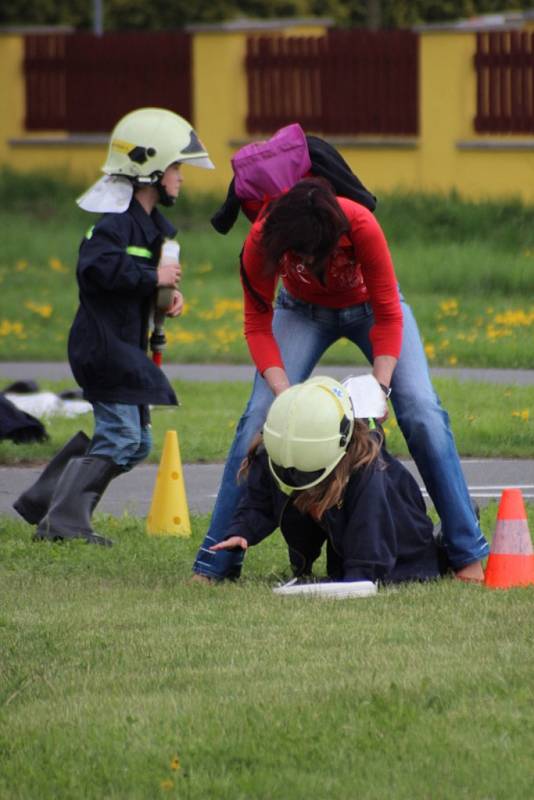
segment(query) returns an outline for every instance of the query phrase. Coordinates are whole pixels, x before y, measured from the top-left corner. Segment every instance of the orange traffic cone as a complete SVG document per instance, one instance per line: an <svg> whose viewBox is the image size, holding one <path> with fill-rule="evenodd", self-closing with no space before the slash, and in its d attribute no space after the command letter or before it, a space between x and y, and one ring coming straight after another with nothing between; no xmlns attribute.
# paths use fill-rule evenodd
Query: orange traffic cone
<svg viewBox="0 0 534 800"><path fill-rule="evenodd" d="M516 488L508 488L503 490L498 511L496 526L485 574L485 586L492 588L500 588L505 589L513 587L534 584L534 553L529 531L525 508L521 490Z"/></svg>

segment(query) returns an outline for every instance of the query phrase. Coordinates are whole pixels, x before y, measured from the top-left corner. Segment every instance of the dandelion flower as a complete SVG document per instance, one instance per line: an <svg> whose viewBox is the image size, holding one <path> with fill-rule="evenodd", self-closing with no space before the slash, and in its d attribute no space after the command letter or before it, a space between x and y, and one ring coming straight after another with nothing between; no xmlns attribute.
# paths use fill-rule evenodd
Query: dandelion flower
<svg viewBox="0 0 534 800"><path fill-rule="evenodd" d="M40 305L32 301L28 301L23 305L27 308L33 312L46 319L50 317L52 313L53 309L50 304L46 304Z"/></svg>
<svg viewBox="0 0 534 800"><path fill-rule="evenodd" d="M61 260L55 257L51 257L48 262L51 269L54 271L62 273L67 273L68 269L62 264Z"/></svg>

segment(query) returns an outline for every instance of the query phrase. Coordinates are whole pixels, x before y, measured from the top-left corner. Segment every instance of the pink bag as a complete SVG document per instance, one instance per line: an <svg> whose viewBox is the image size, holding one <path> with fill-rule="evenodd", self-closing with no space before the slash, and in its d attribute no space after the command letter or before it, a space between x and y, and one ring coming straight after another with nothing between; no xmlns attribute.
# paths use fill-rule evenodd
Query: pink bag
<svg viewBox="0 0 534 800"><path fill-rule="evenodd" d="M279 129L268 141L254 142L241 148L231 160L235 176L235 190L237 197L243 200L263 200L273 197L290 188L311 170L311 161L304 131L297 122Z"/></svg>

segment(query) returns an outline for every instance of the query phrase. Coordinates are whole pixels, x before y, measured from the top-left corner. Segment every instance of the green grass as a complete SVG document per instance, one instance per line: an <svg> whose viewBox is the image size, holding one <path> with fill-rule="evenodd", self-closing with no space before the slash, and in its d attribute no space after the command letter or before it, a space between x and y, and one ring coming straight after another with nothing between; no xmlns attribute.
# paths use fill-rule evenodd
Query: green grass
<svg viewBox="0 0 534 800"><path fill-rule="evenodd" d="M287 557L278 534L248 553L244 578L238 584L209 587L187 584L190 566L208 519L194 518L192 539L147 538L142 521L97 516L98 525L117 541L111 551L79 544L64 546L31 544L29 526L3 517L0 530L0 579L2 587L0 618L0 796L6 800L93 798L212 798L234 800L343 800L347 798L411 800L506 800L530 797L534 743L531 616L534 588L496 591L448 581L381 591L376 599L344 601L278 598L271 593L272 584L287 575ZM482 525L490 531L495 523L496 506L483 509ZM534 507L529 507L530 527L534 530Z"/></svg>
<svg viewBox="0 0 534 800"><path fill-rule="evenodd" d="M96 515L97 527L117 542L111 551L76 543L66 546L32 544L29 525L0 516L0 798L7 800L205 798L236 800L384 800L521 800L532 795L531 767L534 744L532 669L532 588L497 592L448 580L381 591L375 599L339 602L275 597L271 585L288 576L287 555L277 534L247 555L245 576L238 584L209 587L188 584L192 561L209 519L194 516L192 538L146 537L143 519ZM391 243L403 289L416 309L432 364L532 367L534 211L517 203L468 205L456 197L382 197L378 211ZM23 177L0 172L0 222L5 232L0 257L0 359L64 359L66 333L77 303L73 275L77 244L90 218L71 205L79 189L45 176ZM241 334L236 258L246 227L243 223L227 238L212 233L205 222L217 204L214 198L192 200L185 195L178 204L188 309L180 321L170 325L168 358L178 361L250 361ZM463 455L533 455L533 389L436 380ZM177 428L183 461L224 459L249 387L244 383L206 384L176 381L183 408L154 411L154 461L159 461L164 430ZM0 463L44 461L80 426L91 434L90 414L76 420L49 420L50 442L40 445L0 444ZM339 343L327 357L334 362L357 363L353 348ZM393 452L405 453L397 427L390 420L387 440ZM481 510L484 531L494 530L496 504ZM528 506L530 530L534 532L534 506ZM67 384L41 384L55 390Z"/></svg>
<svg viewBox="0 0 534 800"><path fill-rule="evenodd" d="M377 214L388 236L403 292L414 308L432 364L530 368L534 362L534 304L534 208L513 201L470 204L453 195L393 195L381 197ZM65 360L67 335L77 304L75 273L78 244L95 217L76 208L73 201L82 188L45 175L20 176L4 171L0 173L0 223L4 232L0 257L0 290L3 296L0 317L0 358L11 360ZM243 218L227 236L217 235L208 222L222 198L206 195L194 197L185 193L169 216L179 227L184 272L182 286L187 304L181 319L169 322L167 359L175 362L222 361L249 363L250 357L242 333L242 305L237 259L249 225ZM341 341L325 357L331 363L363 363L349 344Z"/></svg>
<svg viewBox="0 0 534 800"><path fill-rule="evenodd" d="M534 451L534 386L509 386L448 379L435 379L434 384L450 416L459 451L463 456L532 458ZM243 410L251 387L247 382L223 382L219 383L174 381L173 383L182 404L179 408L161 407L152 412L154 446L150 458L151 462L159 463L165 430L178 430L182 462L221 461L225 459L233 437L236 425ZM53 417L44 422L51 439L41 444L16 444L6 441L0 442L0 464L12 464L47 461L77 430L82 429L92 436L92 413L72 419ZM393 415L385 426L389 448L395 454L405 456L408 452ZM57 391L73 384L65 381L58 383L44 381L39 386ZM343 378L346 374L341 367L338 378Z"/></svg>

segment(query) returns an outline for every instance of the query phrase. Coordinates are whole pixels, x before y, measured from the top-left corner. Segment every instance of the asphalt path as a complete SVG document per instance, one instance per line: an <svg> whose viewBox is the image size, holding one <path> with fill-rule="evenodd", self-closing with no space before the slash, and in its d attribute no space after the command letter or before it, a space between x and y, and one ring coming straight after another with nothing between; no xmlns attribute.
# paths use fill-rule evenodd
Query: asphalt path
<svg viewBox="0 0 534 800"><path fill-rule="evenodd" d="M250 365L214 364L164 364L163 368L168 378L192 381L240 381L251 382L254 375L254 368ZM516 385L534 385L534 370L507 369L459 368L431 368L432 377L454 378L463 381L471 381ZM6 381L25 380L60 380L73 378L68 364L61 362L0 362L0 390L5 389ZM356 367L352 368L348 365L319 365L313 374L329 375L337 379L343 378L349 375L365 374L369 372L370 367Z"/></svg>
<svg viewBox="0 0 534 800"><path fill-rule="evenodd" d="M462 459L462 465L471 495L482 505L499 498L503 489L512 486L521 488L525 500L534 501L534 459ZM126 512L138 516L147 516L157 475L157 465L142 465L112 482L99 505L99 510L118 516ZM183 464L183 474L190 513L207 513L212 510L223 469L223 464ZM168 364L165 369L169 378L196 381L251 381L254 369L247 365L228 365ZM434 376L503 384L534 385L534 370L508 370L437 368L431 370ZM53 362L26 362L21 364L4 362L0 364L0 388L4 382L18 380L63 379L71 376L68 364ZM0 467L0 513L15 514L11 507L17 496L35 480L42 468ZM348 366L322 366L315 372L341 378L349 373L360 374L368 372L367 367L349 370ZM423 489L422 482L413 461L405 461L406 466L414 475Z"/></svg>
<svg viewBox="0 0 534 800"><path fill-rule="evenodd" d="M463 459L462 465L468 484L470 493L482 506L493 500L498 500L504 487L520 487L526 501L534 502L534 460L515 460ZM158 469L156 465L140 465L130 472L115 479L110 485L99 506L99 510L119 517L125 512L135 516L146 516L150 507ZM184 464L182 468L182 478L185 482L188 507L191 514L204 514L212 511L223 468L223 464ZM42 467L21 468L17 467L0 467L0 514L16 515L12 508L12 503L26 487L30 486L40 473ZM422 481L412 461L405 461L406 466L415 476L424 492Z"/></svg>

